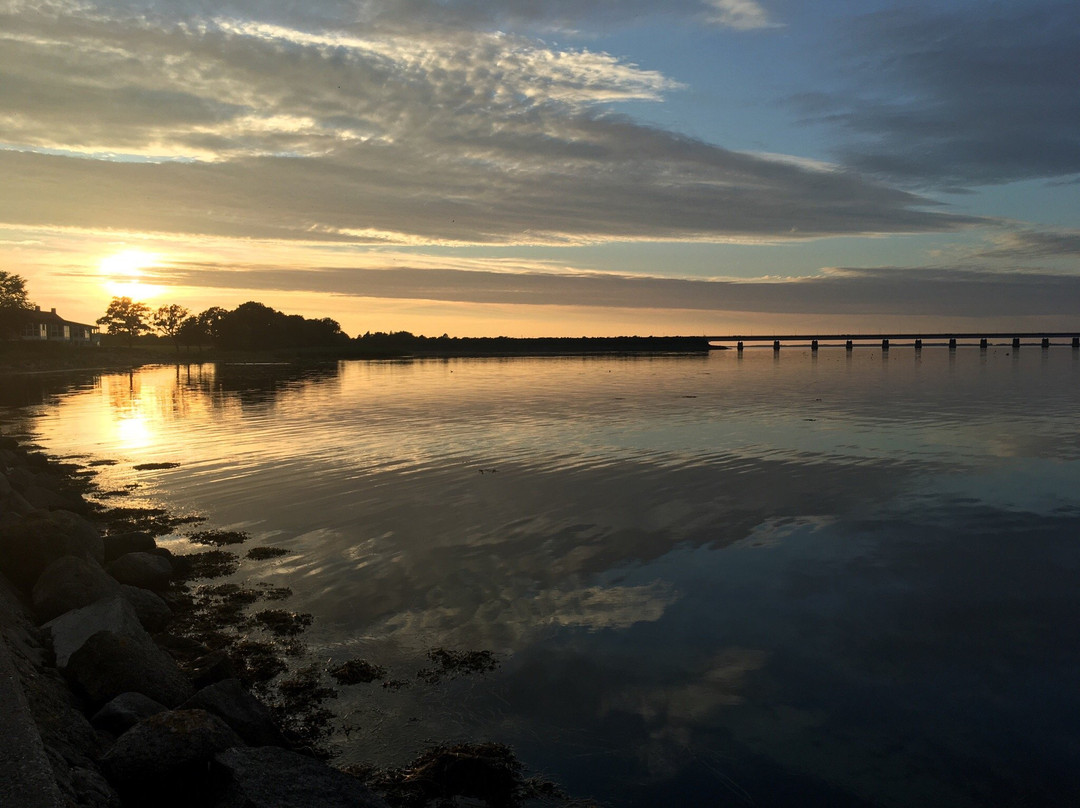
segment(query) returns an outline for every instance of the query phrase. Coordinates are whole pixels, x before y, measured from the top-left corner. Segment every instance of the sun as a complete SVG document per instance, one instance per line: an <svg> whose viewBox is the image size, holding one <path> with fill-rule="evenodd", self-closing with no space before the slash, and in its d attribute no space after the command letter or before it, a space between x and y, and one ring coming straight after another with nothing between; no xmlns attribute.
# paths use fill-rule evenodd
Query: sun
<svg viewBox="0 0 1080 808"><path fill-rule="evenodd" d="M102 285L109 294L116 297L128 297L139 300L155 296L163 291L162 287L146 283L143 279L146 275L146 270L160 263L162 255L135 249L128 249L103 257L99 263L99 273L102 277Z"/></svg>

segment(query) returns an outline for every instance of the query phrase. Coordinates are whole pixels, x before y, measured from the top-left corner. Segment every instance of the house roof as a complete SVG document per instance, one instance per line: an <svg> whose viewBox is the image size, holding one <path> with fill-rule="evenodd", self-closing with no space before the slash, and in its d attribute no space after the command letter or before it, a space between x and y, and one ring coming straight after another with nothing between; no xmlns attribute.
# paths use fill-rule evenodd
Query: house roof
<svg viewBox="0 0 1080 808"><path fill-rule="evenodd" d="M73 326L96 329L99 326L70 321L61 317L53 310L45 312L39 309L25 309L19 311L17 315L23 320L38 323Z"/></svg>

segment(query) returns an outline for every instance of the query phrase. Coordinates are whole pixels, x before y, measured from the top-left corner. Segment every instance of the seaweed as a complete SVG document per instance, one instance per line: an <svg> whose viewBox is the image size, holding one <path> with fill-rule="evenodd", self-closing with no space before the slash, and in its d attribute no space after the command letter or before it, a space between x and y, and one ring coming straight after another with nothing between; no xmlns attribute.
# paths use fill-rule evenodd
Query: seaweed
<svg viewBox="0 0 1080 808"><path fill-rule="evenodd" d="M149 462L134 465L133 469L138 471L145 470L154 470L169 469L179 467L181 463L171 462Z"/></svg>
<svg viewBox="0 0 1080 808"><path fill-rule="evenodd" d="M340 684L345 685L368 683L386 678L386 668L361 659L352 659L329 671L330 675Z"/></svg>
<svg viewBox="0 0 1080 808"><path fill-rule="evenodd" d="M267 609L257 613L253 616L255 621L264 628L274 634L281 637L297 635L312 623L312 615L305 613L295 613L280 609Z"/></svg>
<svg viewBox="0 0 1080 808"><path fill-rule="evenodd" d="M172 533L177 526L205 521L205 517L197 516L174 516L164 509L158 508L123 507L104 508L97 516L107 524L109 533L134 532L145 532L157 537ZM124 487L131 488L136 486L131 485Z"/></svg>
<svg viewBox="0 0 1080 808"><path fill-rule="evenodd" d="M218 547L242 543L251 537L248 533L241 531L216 530L211 530L199 531L188 535L188 541L192 543L207 546L214 546Z"/></svg>
<svg viewBox="0 0 1080 808"><path fill-rule="evenodd" d="M438 745L427 749L405 767L378 768L367 765L354 765L342 769L382 794L392 808L420 808L459 805L458 799L478 800L490 808L520 808L527 800L542 799L585 808L595 803L570 800L557 785L540 777L526 778L523 774L524 766L510 747L493 742Z"/></svg>
<svg viewBox="0 0 1080 808"><path fill-rule="evenodd" d="M427 683L434 684L446 679L453 679L472 673L485 673L497 669L500 663L493 652L487 650L467 651L454 651L443 648L435 648L427 652L428 659L435 663L433 667L425 668L417 672L416 676Z"/></svg>
<svg viewBox="0 0 1080 808"><path fill-rule="evenodd" d="M222 550L209 550L201 552L182 555L175 557L182 561L182 569L179 578L186 580L223 577L235 573L239 566L239 557L234 553Z"/></svg>
<svg viewBox="0 0 1080 808"><path fill-rule="evenodd" d="M246 553L246 558L252 560L265 560L283 556L292 553L288 549L277 547L256 547L251 549Z"/></svg>

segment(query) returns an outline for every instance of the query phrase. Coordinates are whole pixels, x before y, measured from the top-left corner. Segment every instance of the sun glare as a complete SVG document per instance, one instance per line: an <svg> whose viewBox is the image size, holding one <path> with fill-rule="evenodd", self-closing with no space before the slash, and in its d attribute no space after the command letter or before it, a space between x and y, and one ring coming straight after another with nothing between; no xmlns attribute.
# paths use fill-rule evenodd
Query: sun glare
<svg viewBox="0 0 1080 808"><path fill-rule="evenodd" d="M161 255L135 249L128 249L102 258L99 264L99 273L102 277L102 285L110 295L120 297L129 297L140 300L157 295L162 291L162 287L143 282L147 270L160 262Z"/></svg>

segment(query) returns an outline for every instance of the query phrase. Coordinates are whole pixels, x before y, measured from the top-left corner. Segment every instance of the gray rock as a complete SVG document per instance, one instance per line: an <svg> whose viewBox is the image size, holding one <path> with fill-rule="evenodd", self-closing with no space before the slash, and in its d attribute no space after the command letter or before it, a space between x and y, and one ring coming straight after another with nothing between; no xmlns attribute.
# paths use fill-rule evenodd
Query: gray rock
<svg viewBox="0 0 1080 808"><path fill-rule="evenodd" d="M254 746L281 745L286 743L266 707L242 686L238 679L232 678L215 683L203 688L181 705L180 709L203 709L220 717L248 743Z"/></svg>
<svg viewBox="0 0 1080 808"><path fill-rule="evenodd" d="M118 634L132 636L146 642L152 642L141 624L134 608L119 595L113 598L101 600L86 607L68 612L42 626L51 634L57 668L63 669L67 666L70 656L76 651L92 636L101 631L108 631Z"/></svg>
<svg viewBox="0 0 1080 808"><path fill-rule="evenodd" d="M45 510L62 510L82 513L86 511L86 503L82 499L72 495L37 485L31 485L22 492L24 499L34 507Z"/></svg>
<svg viewBox="0 0 1080 808"><path fill-rule="evenodd" d="M217 650L197 657L191 660L186 664L185 669L191 679L194 686L199 689L227 679L235 678L236 674L235 668L229 656L225 651Z"/></svg>
<svg viewBox="0 0 1080 808"><path fill-rule="evenodd" d="M121 594L119 585L97 562L81 557L68 555L60 557L43 570L32 590L32 603L40 621L48 621L68 611L90 605L99 600Z"/></svg>
<svg viewBox="0 0 1080 808"><path fill-rule="evenodd" d="M63 555L73 555L103 561L103 545L100 535L91 523L76 514L61 510L48 512L35 510L16 520L6 520L0 527L0 570L14 583L25 590L29 590L45 567Z"/></svg>
<svg viewBox="0 0 1080 808"><path fill-rule="evenodd" d="M165 601L157 594L147 589L124 584L119 586L120 594L133 608L137 615L140 622L147 631L152 633L162 631L173 618L173 611Z"/></svg>
<svg viewBox="0 0 1080 808"><path fill-rule="evenodd" d="M8 479L6 474L0 471L0 498L5 497L11 493L13 489Z"/></svg>
<svg viewBox="0 0 1080 808"><path fill-rule="evenodd" d="M23 491L37 482L37 475L25 466L20 465L13 468L7 473L8 482L18 491Z"/></svg>
<svg viewBox="0 0 1080 808"><path fill-rule="evenodd" d="M140 721L148 717L169 710L166 706L140 693L128 692L119 695L110 701L91 717L91 724L96 728L120 736Z"/></svg>
<svg viewBox="0 0 1080 808"><path fill-rule="evenodd" d="M388 808L385 802L357 780L315 759L272 746L254 748L244 747L230 749L215 756L214 767L222 782L222 794L214 808Z"/></svg>
<svg viewBox="0 0 1080 808"><path fill-rule="evenodd" d="M148 589L160 590L167 587L173 573L172 566L168 559L154 553L142 552L134 552L122 555L110 563L107 568L108 572L121 583Z"/></svg>
<svg viewBox="0 0 1080 808"><path fill-rule="evenodd" d="M197 789L199 778L206 770L206 764L217 753L243 744L242 740L219 718L203 710L175 710L155 714L144 719L120 736L101 760L101 767L107 778L122 794L137 801L139 797L152 796L154 800L146 804L177 804L179 796Z"/></svg>
<svg viewBox="0 0 1080 808"><path fill-rule="evenodd" d="M14 515L23 516L28 514L35 509L21 494L13 490L5 496L0 497L0 514L9 513Z"/></svg>
<svg viewBox="0 0 1080 808"><path fill-rule="evenodd" d="M103 540L105 561L110 562L128 553L139 552L153 552L156 548L156 541L152 535L142 532L130 532L126 533L105 536Z"/></svg>
<svg viewBox="0 0 1080 808"><path fill-rule="evenodd" d="M132 691L144 694L170 707L175 707L194 694L190 682L170 656L147 639L105 631L100 631L88 638L68 659L64 674L92 705L102 705L124 692Z"/></svg>

